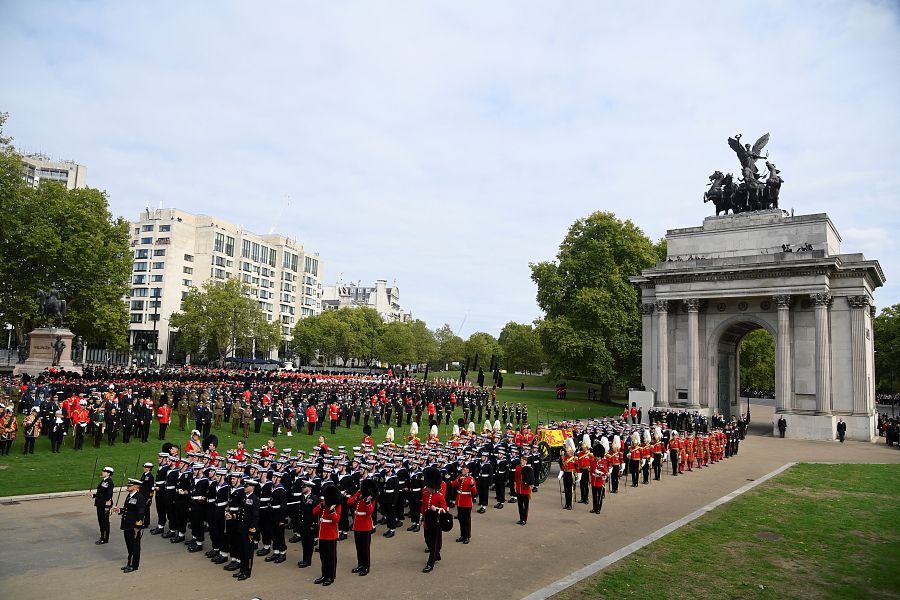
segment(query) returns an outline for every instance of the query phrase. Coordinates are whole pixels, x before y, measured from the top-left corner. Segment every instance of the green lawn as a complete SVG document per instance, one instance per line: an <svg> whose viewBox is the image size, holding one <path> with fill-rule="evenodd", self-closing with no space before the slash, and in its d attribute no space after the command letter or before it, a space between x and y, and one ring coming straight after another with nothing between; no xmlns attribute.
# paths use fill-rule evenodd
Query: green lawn
<svg viewBox="0 0 900 600"><path fill-rule="evenodd" d="M896 501L900 490L900 465L812 465L797 465L779 476L629 556L609 570L561 592L554 598L723 598L764 599L803 598L864 599L897 598L900 593L900 504Z"/></svg>
<svg viewBox="0 0 900 600"><path fill-rule="evenodd" d="M155 462L161 447L155 423L147 444L132 440L130 444L118 443L110 448L104 441L99 449L92 448L92 439L86 440L84 449L78 453L73 450L71 437L66 439L61 454L51 454L48 440L43 437L38 440L34 455L22 456L23 439L20 433L9 456L0 456L0 496L87 489L91 482L92 469L97 459L98 470L109 464L116 469L115 481L122 482L127 470L129 477L134 474L137 466L147 461ZM554 392L503 389L498 391L498 402L522 402L528 405L530 422L592 417L621 414L622 405L605 405L583 399L556 400ZM359 444L362 438L362 426L339 427L336 436L331 436L327 420L321 431L332 448L345 444L349 449ZM298 433L289 439L283 432L276 440L276 447L308 450L316 443L317 437ZM223 423L221 430L212 430L220 438L220 451L234 448L239 438L231 435L231 425ZM193 421L189 421L185 433L178 430L176 417L167 432L167 440L182 445L187 441L189 432L193 427ZM271 423L264 423L260 434L252 433L247 443L248 448L260 447L271 436L272 428ZM383 425L372 434L377 443L383 440L387 428ZM405 425L394 433L398 442L404 440L409 431ZM446 440L452 427L445 424L441 429L441 438ZM453 420L463 415L459 408L453 416ZM420 439L427 437L427 431L420 431ZM475 425L480 432L483 422Z"/></svg>

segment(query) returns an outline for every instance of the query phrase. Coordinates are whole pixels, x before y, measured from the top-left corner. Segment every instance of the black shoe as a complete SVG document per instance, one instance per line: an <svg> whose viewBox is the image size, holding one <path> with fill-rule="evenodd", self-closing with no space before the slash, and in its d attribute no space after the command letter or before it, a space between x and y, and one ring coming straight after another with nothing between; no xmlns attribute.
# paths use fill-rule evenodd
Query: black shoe
<svg viewBox="0 0 900 600"><path fill-rule="evenodd" d="M360 576L366 576L369 572L369 570L364 568L365 569L360 570L358 574Z"/></svg>
<svg viewBox="0 0 900 600"><path fill-rule="evenodd" d="M334 580L330 579L327 579L322 582L322 586L330 586L333 582L334 584Z"/></svg>
<svg viewBox="0 0 900 600"><path fill-rule="evenodd" d="M468 538L467 538L463 540L463 544L465 544L466 545L470 543L470 539Z"/></svg>
<svg viewBox="0 0 900 600"><path fill-rule="evenodd" d="M496 509L502 509L504 505L502 505L504 504L499 502L493 507Z"/></svg>
<svg viewBox="0 0 900 600"><path fill-rule="evenodd" d="M130 573L135 571L138 570L130 566L128 566L122 570L125 573Z"/></svg>
<svg viewBox="0 0 900 600"><path fill-rule="evenodd" d="M310 566L310 563L305 562L301 560L297 564L298 568L306 568Z"/></svg>
<svg viewBox="0 0 900 600"><path fill-rule="evenodd" d="M483 506L481 506L478 510L477 512L480 514L484 514L486 511L485 507Z"/></svg>
<svg viewBox="0 0 900 600"><path fill-rule="evenodd" d="M232 574L233 579L234 578L237 578L241 576L243 574L241 571L237 571Z"/></svg>
<svg viewBox="0 0 900 600"><path fill-rule="evenodd" d="M240 567L240 563L236 561L232 561L224 567L224 570L229 571L235 571L239 569Z"/></svg>
<svg viewBox="0 0 900 600"><path fill-rule="evenodd" d="M198 544L196 544L189 548L189 552L193 553L202 551L203 550L203 546Z"/></svg>
<svg viewBox="0 0 900 600"><path fill-rule="evenodd" d="M263 560L266 562L274 562L280 556L277 554L271 554L273 555L268 556Z"/></svg>
<svg viewBox="0 0 900 600"><path fill-rule="evenodd" d="M101 545L107 543L101 539L97 539L99 540L95 541L95 545Z"/></svg>
<svg viewBox="0 0 900 600"><path fill-rule="evenodd" d="M464 541L464 539L463 537L459 537L455 539L455 542L460 543Z"/></svg>
<svg viewBox="0 0 900 600"><path fill-rule="evenodd" d="M172 536L174 537L169 538L170 543L174 544L178 543L183 540L182 539L176 536Z"/></svg>
<svg viewBox="0 0 900 600"><path fill-rule="evenodd" d="M120 570L124 571L125 569L130 568L130 565L127 564L120 568Z"/></svg>
<svg viewBox="0 0 900 600"><path fill-rule="evenodd" d="M228 558L223 555L220 555L212 559L212 563L217 565L224 564L228 562L229 562L229 558Z"/></svg>
<svg viewBox="0 0 900 600"><path fill-rule="evenodd" d="M171 531L163 533L161 537L164 538L168 539L173 537L175 535L174 532Z"/></svg>
<svg viewBox="0 0 900 600"><path fill-rule="evenodd" d="M216 557L220 553L216 550L214 549L210 549L212 550L206 552L205 555L206 557L211 559Z"/></svg>
<svg viewBox="0 0 900 600"><path fill-rule="evenodd" d="M286 555L284 554L278 554L274 560L275 563L278 564L282 563L286 561Z"/></svg>
<svg viewBox="0 0 900 600"><path fill-rule="evenodd" d="M520 525L524 525L524 521L522 520L518 520L516 524Z"/></svg>
<svg viewBox="0 0 900 600"><path fill-rule="evenodd" d="M158 535L164 532L164 528L159 526L150 530L150 534L153 535Z"/></svg>
<svg viewBox="0 0 900 600"><path fill-rule="evenodd" d="M250 578L251 576L250 574L246 573L241 573L237 578L238 581L243 581Z"/></svg>
<svg viewBox="0 0 900 600"><path fill-rule="evenodd" d="M323 583L328 578L322 577L318 577L320 578L315 579L313 583L317 585L319 585Z"/></svg>
<svg viewBox="0 0 900 600"><path fill-rule="evenodd" d="M430 564L428 564L423 568L422 572L424 573L428 573L431 572L434 568L434 566Z"/></svg>
<svg viewBox="0 0 900 600"><path fill-rule="evenodd" d="M297 543L301 541L301 539L298 535L294 535L287 541L290 543Z"/></svg>
<svg viewBox="0 0 900 600"><path fill-rule="evenodd" d="M395 534L394 530L389 530L383 534L383 537L387 538L391 538L395 536Z"/></svg>
<svg viewBox="0 0 900 600"><path fill-rule="evenodd" d="M351 569L351 573L355 573L353 574L359 573L362 569L362 567L358 567Z"/></svg>
<svg viewBox="0 0 900 600"><path fill-rule="evenodd" d="M269 550L265 548L261 548L256 551L256 556L265 556L269 554Z"/></svg>
<svg viewBox="0 0 900 600"><path fill-rule="evenodd" d="M345 533L342 532L339 534L338 541L342 541L348 539L348 535Z"/></svg>

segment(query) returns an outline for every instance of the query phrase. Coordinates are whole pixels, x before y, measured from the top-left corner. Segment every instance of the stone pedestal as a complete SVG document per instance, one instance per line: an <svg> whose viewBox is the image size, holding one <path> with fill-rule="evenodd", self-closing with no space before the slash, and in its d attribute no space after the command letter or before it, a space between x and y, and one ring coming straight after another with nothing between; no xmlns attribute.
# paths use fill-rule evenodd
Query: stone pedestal
<svg viewBox="0 0 900 600"><path fill-rule="evenodd" d="M38 375L53 365L54 345L56 338L60 337L65 344L60 361L56 368L68 371L82 372L81 367L73 364L71 356L74 334L67 328L38 328L29 333L29 353L26 362L15 365L14 374L18 375L24 373L34 376Z"/></svg>
<svg viewBox="0 0 900 600"><path fill-rule="evenodd" d="M836 440L836 430L837 418L831 415L783 414L787 422L787 427L785 437L795 439L813 440L832 441ZM850 429L848 425L848 439L849 437ZM777 433L777 426L774 431Z"/></svg>

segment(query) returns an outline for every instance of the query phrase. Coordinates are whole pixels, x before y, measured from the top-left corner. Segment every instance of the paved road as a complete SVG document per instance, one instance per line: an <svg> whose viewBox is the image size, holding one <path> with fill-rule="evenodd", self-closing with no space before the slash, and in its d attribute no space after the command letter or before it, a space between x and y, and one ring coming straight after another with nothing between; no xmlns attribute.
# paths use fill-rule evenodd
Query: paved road
<svg viewBox="0 0 900 600"><path fill-rule="evenodd" d="M373 570L367 578L359 578L349 572L355 563L352 540L339 544L338 581L328 589L311 584L319 574L317 563L307 570L296 569L299 547L289 544L289 561L280 565L257 561L251 581L238 582L204 558L153 536L145 536L141 571L126 575L118 572L125 559L124 543L116 530L109 545L96 547L96 522L89 498L41 500L0 506L0 589L3 597L27 600L47 597L49 593L100 600L120 598L134 592L142 597L167 595L202 599L297 598L342 598L351 592L371 598L469 597L477 593L495 598L520 598L638 539L790 461L865 462L900 463L900 451L879 444L812 442L775 439L769 435L752 435L741 446L740 454L711 467L635 489L625 488L606 502L601 515L591 515L583 504L573 511L561 511L556 480L548 480L533 501L529 526L515 526L516 512L513 506L473 516L473 542L467 546L453 543L454 535L444 535L444 559L430 575L421 573L425 560L422 536L404 531L389 541L377 535L373 543ZM771 431L771 407L753 406L754 431Z"/></svg>

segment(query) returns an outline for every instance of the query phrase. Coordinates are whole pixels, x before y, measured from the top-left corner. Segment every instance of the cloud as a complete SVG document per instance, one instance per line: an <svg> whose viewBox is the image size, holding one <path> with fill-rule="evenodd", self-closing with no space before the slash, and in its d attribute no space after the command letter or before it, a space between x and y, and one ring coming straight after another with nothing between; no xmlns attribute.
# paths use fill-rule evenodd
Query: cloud
<svg viewBox="0 0 900 600"><path fill-rule="evenodd" d="M895 58L900 52L897 11L888 4L871 3L826 4L826 9L798 3L699 3L635 8L582 2L551 5L530 2L332 3L18 3L4 6L0 27L0 50L5 56L0 108L12 113L8 128L23 148L74 159L88 166L89 184L108 190L113 211L133 219L145 205L165 205L218 216L263 233L275 226L321 254L327 280L397 278L403 306L432 325L466 323L463 335L482 329L496 334L508 319L526 323L539 316L527 262L552 258L570 223L596 210L610 210L637 223L654 239L670 228L698 225L709 212L700 200L707 177L714 169L734 170L735 160L724 139L739 131L749 138L771 131L770 154L785 176L784 203L799 213L828 212L845 237L844 252L856 252L866 239L846 232L898 228L900 82ZM889 279L900 265L896 252L866 245L866 257L879 258ZM881 305L900 302L900 291L890 283L876 297Z"/></svg>

